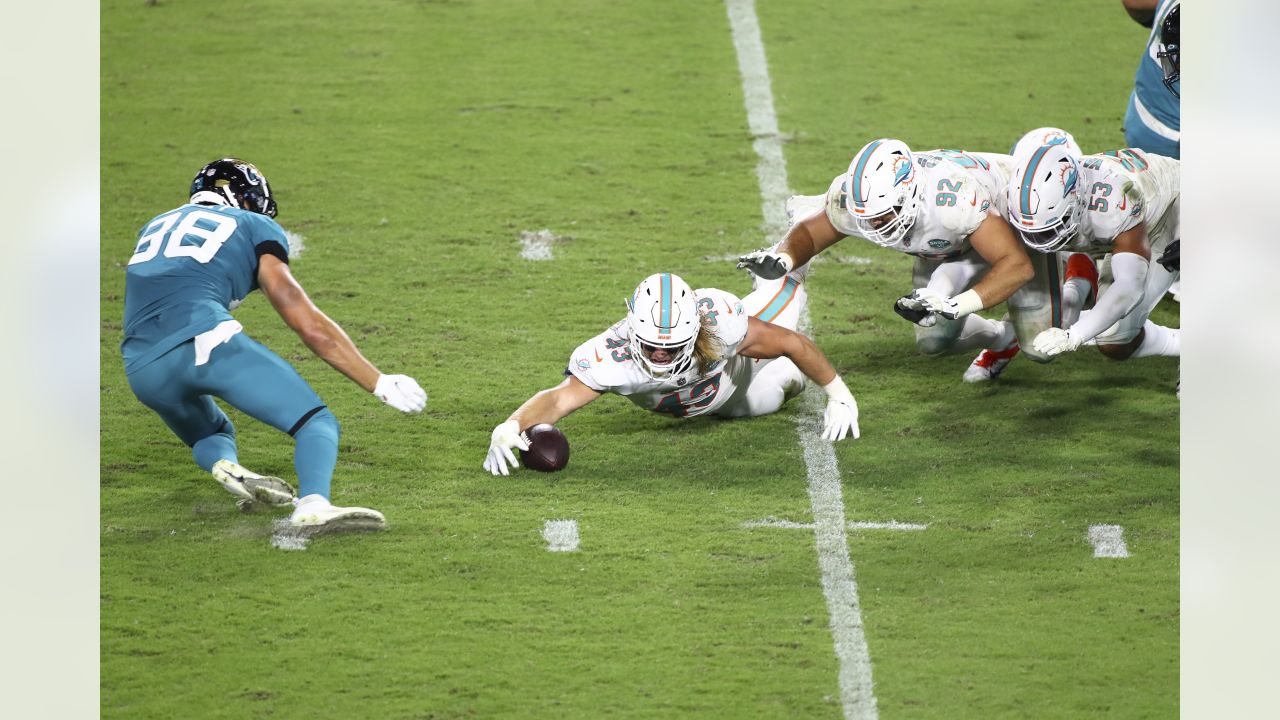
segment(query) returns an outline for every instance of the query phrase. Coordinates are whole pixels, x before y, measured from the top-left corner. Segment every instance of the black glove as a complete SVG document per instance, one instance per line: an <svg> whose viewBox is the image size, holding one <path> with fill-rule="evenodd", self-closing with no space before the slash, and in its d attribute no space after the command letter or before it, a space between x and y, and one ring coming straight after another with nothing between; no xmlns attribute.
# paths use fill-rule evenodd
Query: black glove
<svg viewBox="0 0 1280 720"><path fill-rule="evenodd" d="M1157 262L1170 272L1178 272L1180 269L1180 239L1174 241L1167 246L1162 255L1158 258Z"/></svg>
<svg viewBox="0 0 1280 720"><path fill-rule="evenodd" d="M746 269L762 279L773 280L780 278L792 270L782 258L766 249L756 251L740 257L736 267Z"/></svg>
<svg viewBox="0 0 1280 720"><path fill-rule="evenodd" d="M936 317L911 295L907 295L898 299L892 308L898 315L914 324L924 327L929 327L936 324Z"/></svg>

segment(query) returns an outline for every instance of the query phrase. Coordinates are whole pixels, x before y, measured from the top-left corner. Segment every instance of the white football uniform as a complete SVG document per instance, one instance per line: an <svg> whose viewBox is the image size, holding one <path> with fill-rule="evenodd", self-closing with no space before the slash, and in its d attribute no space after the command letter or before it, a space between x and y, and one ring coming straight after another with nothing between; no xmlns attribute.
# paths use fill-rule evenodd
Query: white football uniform
<svg viewBox="0 0 1280 720"><path fill-rule="evenodd" d="M1096 338L1098 344L1125 344L1137 336L1151 312L1180 274L1167 271L1157 260L1169 244L1180 237L1180 160L1148 153L1139 149L1128 148L1083 157L1080 189L1088 196L1088 207L1082 218L1079 230L1068 244L1066 249L1101 257L1113 251L1116 236L1145 224L1151 254L1142 298L1130 313ZM1108 258L1099 265L1099 297L1107 291L1113 279Z"/></svg>
<svg viewBox="0 0 1280 720"><path fill-rule="evenodd" d="M915 154L923 194L916 220L902 239L888 248L914 256L913 288L928 288L946 296L953 296L973 287L991 267L973 248L969 239L989 214L1005 217L1007 201L1003 190L1015 171L1013 158L1006 154L935 150ZM1060 260L1053 254L1029 253L1036 276L1008 298L1009 319L1026 355L1041 363L1049 359L1031 349L1032 340L1042 331L1061 324ZM958 343L966 321L940 318L933 327L916 327L917 348L927 355L970 351L965 343ZM847 208L848 173L833 179L822 206L829 221L841 234L862 237Z"/></svg>
<svg viewBox="0 0 1280 720"><path fill-rule="evenodd" d="M759 415L777 411L785 401L803 389L804 377L787 357L762 361L739 355L736 350L746 337L749 314L784 326L789 321L792 329L806 300L804 287L794 273L759 288L742 301L729 292L711 288L695 289L698 311L710 321L702 326L716 335L723 347L723 356L702 373L695 364L683 374L661 379L651 378L631 356L628 325L625 319L578 347L573 353L566 372L597 392L620 394L644 409L683 418L709 414L727 417Z"/></svg>

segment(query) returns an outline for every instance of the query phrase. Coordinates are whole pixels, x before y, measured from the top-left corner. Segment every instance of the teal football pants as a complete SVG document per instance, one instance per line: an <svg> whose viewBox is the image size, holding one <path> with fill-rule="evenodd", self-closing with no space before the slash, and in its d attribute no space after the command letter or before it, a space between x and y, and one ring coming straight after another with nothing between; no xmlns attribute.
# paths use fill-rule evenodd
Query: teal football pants
<svg viewBox="0 0 1280 720"><path fill-rule="evenodd" d="M221 458L237 462L234 425L212 398L218 397L245 413L296 438L295 461L301 495L317 493L328 497L330 480L336 460L339 427L335 417L295 369L276 354L242 332L214 348L207 363L196 367L194 341L187 341L127 376L131 389L142 403L154 411L182 441L192 448L196 462L207 471Z"/></svg>

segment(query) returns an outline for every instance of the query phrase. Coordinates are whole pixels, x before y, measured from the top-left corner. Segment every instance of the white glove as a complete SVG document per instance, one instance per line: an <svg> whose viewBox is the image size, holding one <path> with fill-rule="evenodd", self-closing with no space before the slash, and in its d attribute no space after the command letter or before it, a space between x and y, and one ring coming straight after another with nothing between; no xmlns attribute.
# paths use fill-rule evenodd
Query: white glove
<svg viewBox="0 0 1280 720"><path fill-rule="evenodd" d="M837 441L850 435L857 440L860 436L858 421L858 409L856 401L842 379L838 376L823 388L830 397L823 416L824 426L822 436L824 440Z"/></svg>
<svg viewBox="0 0 1280 720"><path fill-rule="evenodd" d="M428 398L427 394L412 377L404 375L384 375L379 375L373 394L390 406L405 413L419 413L424 409Z"/></svg>
<svg viewBox="0 0 1280 720"><path fill-rule="evenodd" d="M529 443L521 433L518 423L514 420L508 420L494 428L488 453L483 465L484 469L496 476L500 475L505 476L510 475L510 469L520 467L511 448L529 450Z"/></svg>
<svg viewBox="0 0 1280 720"><path fill-rule="evenodd" d="M955 320L982 309L983 305L980 297L971 289L953 297L947 297L927 288L919 288L912 293L912 297L929 311L948 319Z"/></svg>
<svg viewBox="0 0 1280 720"><path fill-rule="evenodd" d="M1038 352L1051 357L1067 352L1077 351L1081 344L1080 340L1071 331L1058 328L1050 328L1036 335L1032 344L1034 349Z"/></svg>
<svg viewBox="0 0 1280 720"><path fill-rule="evenodd" d="M771 249L765 248L740 257L736 267L741 269L745 268L762 279L773 280L783 277L793 269L794 261L787 253L775 253Z"/></svg>

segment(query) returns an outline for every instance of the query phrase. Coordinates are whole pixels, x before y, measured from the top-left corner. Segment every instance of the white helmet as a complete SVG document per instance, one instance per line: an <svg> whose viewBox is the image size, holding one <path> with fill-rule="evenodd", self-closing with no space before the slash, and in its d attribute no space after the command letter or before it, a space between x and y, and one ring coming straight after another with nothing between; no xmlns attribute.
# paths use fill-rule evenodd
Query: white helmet
<svg viewBox="0 0 1280 720"><path fill-rule="evenodd" d="M650 275L642 281L627 304L631 355L645 372L655 379L670 377L684 373L693 363L693 350L701 324L693 289L681 277L668 273ZM651 357L658 351L663 351L668 358L659 363Z"/></svg>
<svg viewBox="0 0 1280 720"><path fill-rule="evenodd" d="M1063 129L1052 127L1043 127L1029 131L1018 140L1011 149L1010 153L1014 158L1015 164L1019 165L1028 158L1038 148L1045 145L1063 145L1078 158L1084 156L1082 151L1072 135Z"/></svg>
<svg viewBox="0 0 1280 720"><path fill-rule="evenodd" d="M1041 252L1051 252L1065 246L1077 231L1085 209L1085 195L1080 191L1081 173L1079 160L1065 144L1042 146L1034 150L1026 160L1018 164L1012 180L1006 189L1010 222L1026 245Z"/></svg>
<svg viewBox="0 0 1280 720"><path fill-rule="evenodd" d="M858 229L865 237L883 246L890 246L902 239L914 223L919 208L922 192L918 184L914 158L907 145L900 140L890 139L879 139L866 144L854 157L847 172L848 194L847 211L851 214Z"/></svg>

